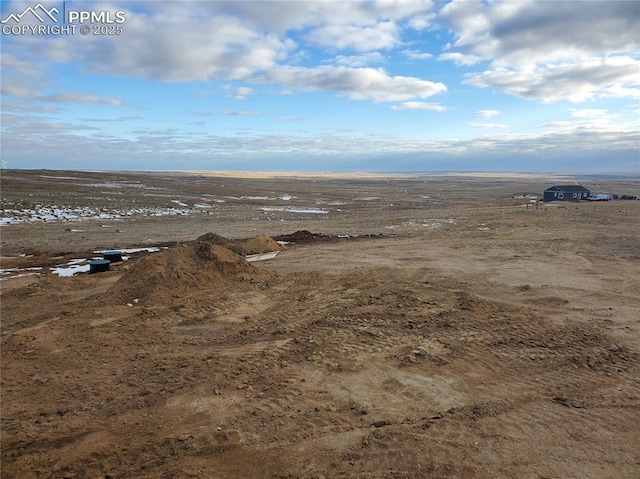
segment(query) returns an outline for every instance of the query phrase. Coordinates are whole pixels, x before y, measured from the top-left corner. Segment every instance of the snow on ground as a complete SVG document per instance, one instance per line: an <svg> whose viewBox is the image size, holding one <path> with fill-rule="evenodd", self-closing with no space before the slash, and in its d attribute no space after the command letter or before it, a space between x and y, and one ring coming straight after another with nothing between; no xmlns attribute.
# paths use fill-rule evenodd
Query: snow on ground
<svg viewBox="0 0 640 479"><path fill-rule="evenodd" d="M86 273L90 271L90 263L91 259L103 259L100 257L94 257L90 259L86 258L75 258L66 263L57 265L58 266L48 268L52 273L62 277L70 277L78 273ZM42 274L32 271L42 271L44 267L28 267L26 268L12 268L0 269L0 281L26 276ZM131 254L140 252L155 253L168 247L139 247L135 248L117 249L124 254ZM96 254L102 254L107 251L114 251L112 250L99 250L93 252ZM29 257L33 255L20 254L19 257ZM121 258L125 261L129 259L126 255Z"/></svg>
<svg viewBox="0 0 640 479"><path fill-rule="evenodd" d="M26 268L10 268L0 269L0 281L33 275L39 275L39 272L32 272L35 271L40 271L44 268L40 267L30 267Z"/></svg>
<svg viewBox="0 0 640 479"><path fill-rule="evenodd" d="M405 228L414 229L419 229L423 228L434 229L439 229L444 227L447 225L455 224L455 220L450 218L451 219L427 219L411 221L405 222L401 224L389 225L384 228L391 229Z"/></svg>
<svg viewBox="0 0 640 479"><path fill-rule="evenodd" d="M33 208L21 209L0 209L0 226L23 223L42 222L47 222L63 220L68 221L80 221L94 219L115 220L127 217L138 216L159 216L182 215L190 215L199 210L188 208L188 205L181 203L185 207L181 208L170 207L168 208L142 208L120 209L101 209L89 207L77 207L73 208L67 207L37 205Z"/></svg>
<svg viewBox="0 0 640 479"><path fill-rule="evenodd" d="M73 259L66 264L55 267L49 269L55 274L62 277L69 277L82 272L89 272L90 266L87 259Z"/></svg>
<svg viewBox="0 0 640 479"><path fill-rule="evenodd" d="M298 207L265 207L267 206L259 208L262 210L267 212L272 211L279 211L295 213L310 214L326 214L330 211L323 209L310 208Z"/></svg>
<svg viewBox="0 0 640 479"><path fill-rule="evenodd" d="M235 200L267 200L271 201L276 199L275 197L261 196L225 196L224 198Z"/></svg>

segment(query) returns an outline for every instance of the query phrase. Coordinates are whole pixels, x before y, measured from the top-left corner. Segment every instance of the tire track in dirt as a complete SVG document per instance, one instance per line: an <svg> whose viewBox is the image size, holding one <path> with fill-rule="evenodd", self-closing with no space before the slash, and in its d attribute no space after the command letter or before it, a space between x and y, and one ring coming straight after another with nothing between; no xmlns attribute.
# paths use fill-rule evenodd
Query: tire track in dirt
<svg viewBox="0 0 640 479"><path fill-rule="evenodd" d="M27 399L13 417L2 417L16 458L2 453L11 470L23 470L29 462L41 477L54 477L62 469L73 474L83 467L90 471L141 477L204 473L211 462L229 461L216 477L253 477L262 473L254 458L266 460L274 477L311 477L320 474L350 477L378 477L371 471L386 471L390 477L482 477L481 470L504 468L504 456L519 463L506 469L557 476L580 475L580 463L590 447L604 464L619 455L621 471L633 471L634 459L629 445L637 435L627 424L633 424L638 411L638 351L617 343L597 326L552 322L544 309L491 300L462 289L458 282L433 277L427 270L369 266L338 274L300 273L239 284L213 293L208 285L162 297L169 300L133 307L117 306L106 321L95 321L103 304L99 301L78 308L53 322L3 338L3 353L35 350L3 372L12 394L22 388L50 394L53 402L48 406ZM133 428L138 432L125 451L112 452L118 437ZM562 466L560 451L568 443L573 449L570 466ZM625 439L610 453L603 446L614 433ZM62 375L40 373L39 386L35 367L47 363ZM44 426L56 431L40 441L34 439ZM72 332L59 354L55 342ZM28 422L35 411L44 413L36 425ZM583 442L591 424L598 429ZM545 455L551 458L543 470L539 465ZM522 453L534 443L534 455ZM19 378L26 370L29 380Z"/></svg>

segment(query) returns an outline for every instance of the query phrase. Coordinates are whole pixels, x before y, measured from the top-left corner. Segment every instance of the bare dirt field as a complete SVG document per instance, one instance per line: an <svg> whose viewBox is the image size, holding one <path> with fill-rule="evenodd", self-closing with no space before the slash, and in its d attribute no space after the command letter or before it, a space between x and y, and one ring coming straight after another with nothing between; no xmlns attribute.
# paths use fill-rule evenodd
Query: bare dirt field
<svg viewBox="0 0 640 479"><path fill-rule="evenodd" d="M640 201L534 203L550 185L575 183L569 178L462 176L226 176L203 173L123 173L2 170L0 178L1 414L1 478L385 478L640 478ZM106 273L62 276L108 248L130 251ZM639 195L640 183L631 180L583 178L578 181L594 192ZM268 261L247 262L246 254L280 250Z"/></svg>

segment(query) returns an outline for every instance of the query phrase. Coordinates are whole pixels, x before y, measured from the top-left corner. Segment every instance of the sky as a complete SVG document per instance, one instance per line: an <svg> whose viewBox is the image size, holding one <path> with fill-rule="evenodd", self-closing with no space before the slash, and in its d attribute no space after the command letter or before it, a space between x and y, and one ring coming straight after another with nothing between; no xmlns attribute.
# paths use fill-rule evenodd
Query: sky
<svg viewBox="0 0 640 479"><path fill-rule="evenodd" d="M55 1L1 2L1 158L7 168L131 170L219 170L333 172L424 172L447 171L579 173L620 173L640 176L640 1L430 1Z"/></svg>

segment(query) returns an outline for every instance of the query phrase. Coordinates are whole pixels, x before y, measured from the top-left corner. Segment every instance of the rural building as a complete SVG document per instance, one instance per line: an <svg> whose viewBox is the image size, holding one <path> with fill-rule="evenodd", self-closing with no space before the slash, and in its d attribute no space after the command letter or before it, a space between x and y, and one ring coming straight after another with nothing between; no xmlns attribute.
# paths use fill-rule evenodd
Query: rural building
<svg viewBox="0 0 640 479"><path fill-rule="evenodd" d="M590 195L590 191L582 186L576 185L565 185L563 186L554 186L545 190L544 192L543 201L547 202L550 201L573 201L586 200Z"/></svg>

